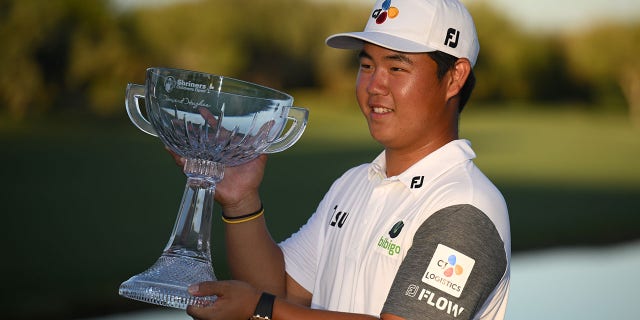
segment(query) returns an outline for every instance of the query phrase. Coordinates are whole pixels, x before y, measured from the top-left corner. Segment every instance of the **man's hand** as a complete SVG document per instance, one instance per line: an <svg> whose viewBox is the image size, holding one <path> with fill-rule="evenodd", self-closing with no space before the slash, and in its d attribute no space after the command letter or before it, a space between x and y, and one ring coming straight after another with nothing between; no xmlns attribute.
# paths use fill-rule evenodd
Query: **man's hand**
<svg viewBox="0 0 640 320"><path fill-rule="evenodd" d="M191 306L187 307L187 314L198 320L245 320L250 318L253 314L261 294L261 292L248 284L240 281L212 281L195 284L189 287L189 293L195 296L217 296L217 300L211 304L205 307Z"/></svg>
<svg viewBox="0 0 640 320"><path fill-rule="evenodd" d="M257 158L241 165L231 167L225 166L224 178L216 185L215 200L220 204L225 215L231 217L245 214L259 210L261 202L258 192L262 181L267 160L267 156L263 154ZM186 160L166 147L165 148L174 160L177 166L183 168Z"/></svg>
<svg viewBox="0 0 640 320"><path fill-rule="evenodd" d="M261 200L259 194L259 187L263 178L267 160L267 155L262 154L257 158L241 165L225 168L224 178L217 184L215 196L215 200L220 204L225 215L230 217L242 215L260 210Z"/></svg>

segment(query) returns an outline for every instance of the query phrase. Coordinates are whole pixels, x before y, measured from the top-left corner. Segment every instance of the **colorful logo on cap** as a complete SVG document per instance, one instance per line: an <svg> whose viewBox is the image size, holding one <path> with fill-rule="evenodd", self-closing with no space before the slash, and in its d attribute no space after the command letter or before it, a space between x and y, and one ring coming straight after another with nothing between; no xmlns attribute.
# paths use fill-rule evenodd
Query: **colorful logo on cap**
<svg viewBox="0 0 640 320"><path fill-rule="evenodd" d="M459 264L455 264L457 263L457 259L455 255L450 255L447 260L449 267L447 267L444 271L444 275L447 277L451 277L454 273L454 271L456 275L461 275L464 271L461 265Z"/></svg>
<svg viewBox="0 0 640 320"><path fill-rule="evenodd" d="M399 14L399 9L396 7L391 6L391 0L385 0L382 4L382 8L376 9L374 10L372 14L372 18L376 19L376 24L380 24L384 23L387 19L388 18L392 18L390 19L396 18Z"/></svg>

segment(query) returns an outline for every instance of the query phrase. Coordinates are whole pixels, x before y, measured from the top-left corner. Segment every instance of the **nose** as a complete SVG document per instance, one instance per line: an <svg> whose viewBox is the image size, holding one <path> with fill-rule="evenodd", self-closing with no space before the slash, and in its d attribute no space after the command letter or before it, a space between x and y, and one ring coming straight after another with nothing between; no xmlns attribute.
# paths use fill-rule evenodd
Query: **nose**
<svg viewBox="0 0 640 320"><path fill-rule="evenodd" d="M375 71L369 74L367 85L367 92L372 95L386 95L388 92L388 78L385 72L380 69L376 69Z"/></svg>

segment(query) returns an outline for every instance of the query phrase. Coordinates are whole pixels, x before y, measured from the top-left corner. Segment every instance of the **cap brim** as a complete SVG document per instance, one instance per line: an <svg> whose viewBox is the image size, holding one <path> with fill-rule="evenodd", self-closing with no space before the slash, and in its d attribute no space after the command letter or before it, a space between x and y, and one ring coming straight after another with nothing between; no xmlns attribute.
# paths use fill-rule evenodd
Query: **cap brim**
<svg viewBox="0 0 640 320"><path fill-rule="evenodd" d="M424 52L432 52L437 50L435 49L421 44L388 34L379 32L350 32L348 33L341 33L330 36L326 40L326 44L331 47L341 49L346 49L357 50L362 49L365 42L371 43L394 51L415 53Z"/></svg>

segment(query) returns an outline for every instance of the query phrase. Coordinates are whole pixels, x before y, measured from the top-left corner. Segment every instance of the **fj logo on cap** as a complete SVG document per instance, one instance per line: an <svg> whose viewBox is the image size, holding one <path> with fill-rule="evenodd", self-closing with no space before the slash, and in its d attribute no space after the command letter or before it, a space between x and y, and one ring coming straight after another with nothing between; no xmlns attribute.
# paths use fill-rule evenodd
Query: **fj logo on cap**
<svg viewBox="0 0 640 320"><path fill-rule="evenodd" d="M397 17L399 13L399 11L397 7L392 7L391 4L391 0L385 0L382 4L382 8L379 8L374 10L371 17L375 19L377 24L381 24L385 22L387 18L387 17L392 19Z"/></svg>
<svg viewBox="0 0 640 320"><path fill-rule="evenodd" d="M447 32L446 38L444 44L452 48L456 48L457 47L460 34L460 31L457 30L453 28L449 28Z"/></svg>

